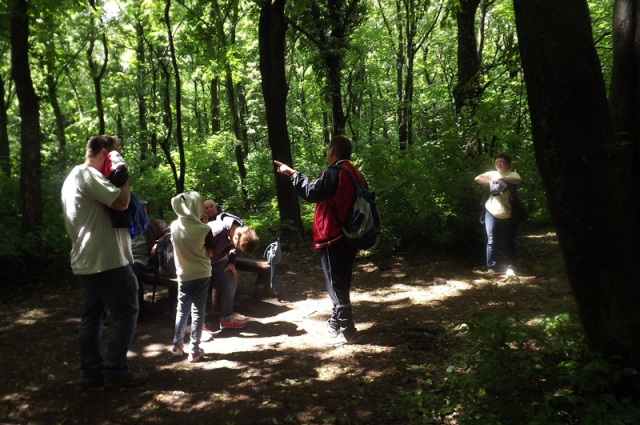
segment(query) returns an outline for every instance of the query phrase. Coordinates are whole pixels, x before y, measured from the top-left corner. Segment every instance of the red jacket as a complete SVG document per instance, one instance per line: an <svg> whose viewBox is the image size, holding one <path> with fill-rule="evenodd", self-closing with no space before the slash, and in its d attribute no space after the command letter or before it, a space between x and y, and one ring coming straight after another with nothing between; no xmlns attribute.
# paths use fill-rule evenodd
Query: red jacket
<svg viewBox="0 0 640 425"><path fill-rule="evenodd" d="M306 201L316 203L314 216L313 231L314 249L320 249L334 244L341 240L343 236L341 228L341 224L346 220L347 214L354 201L355 188L345 172L332 166L338 164L350 170L357 180L361 180L361 173L347 160L338 160L331 166L325 169L315 181L310 182L307 176L298 171L291 176L295 192ZM365 180L364 185L369 188Z"/></svg>

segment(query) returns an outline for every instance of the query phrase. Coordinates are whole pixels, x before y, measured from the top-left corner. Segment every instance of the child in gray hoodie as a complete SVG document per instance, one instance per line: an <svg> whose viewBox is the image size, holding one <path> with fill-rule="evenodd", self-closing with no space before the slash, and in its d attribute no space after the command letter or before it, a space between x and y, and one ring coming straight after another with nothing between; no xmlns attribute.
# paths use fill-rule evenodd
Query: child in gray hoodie
<svg viewBox="0 0 640 425"><path fill-rule="evenodd" d="M188 192L173 197L171 201L172 208L178 216L177 220L173 221L170 226L178 284L178 297L172 353L174 357L182 357L184 353L184 340L186 324L190 313L192 318L190 339L189 362L196 362L202 358L204 351L200 347L200 342L202 331L204 325L207 290L211 275L211 267L210 258L213 245L213 236L209 227L201 221L204 211L203 202L199 193L195 192Z"/></svg>

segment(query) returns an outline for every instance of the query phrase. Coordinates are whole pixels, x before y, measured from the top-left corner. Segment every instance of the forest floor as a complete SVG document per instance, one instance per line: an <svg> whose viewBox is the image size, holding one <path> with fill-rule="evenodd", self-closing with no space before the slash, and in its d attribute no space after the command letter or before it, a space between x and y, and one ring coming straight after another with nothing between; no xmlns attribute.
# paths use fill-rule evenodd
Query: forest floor
<svg viewBox="0 0 640 425"><path fill-rule="evenodd" d="M253 299L253 275L242 274L236 304L236 314L249 322L243 330L224 330L214 334L214 340L201 345L207 353L202 361L192 364L169 354L173 334L172 309L165 290L160 290L151 305L151 287L147 291L148 313L140 320L129 355L130 366L135 370L148 370L150 377L145 384L119 392L83 391L79 384L77 337L81 293L75 279L66 275L63 283L50 274L36 292L2 304L0 315L0 424L89 424L93 425L138 424L212 424L216 425L307 424L403 424L390 407L399 400L401 392L413 388L421 377L408 369L409 365L426 365L432 373L440 373L448 366L456 344L440 336L457 323L462 323L472 310L515 310L526 318L572 311L574 303L558 262L559 249L553 233L531 232L518 238L519 259L518 278L490 277L483 272L482 246L475 256L415 253L386 257L358 257L351 291L356 323L361 337L359 343L331 349L324 346L330 303L325 291L319 257L308 248L284 254L290 270L279 279L284 301Z"/></svg>

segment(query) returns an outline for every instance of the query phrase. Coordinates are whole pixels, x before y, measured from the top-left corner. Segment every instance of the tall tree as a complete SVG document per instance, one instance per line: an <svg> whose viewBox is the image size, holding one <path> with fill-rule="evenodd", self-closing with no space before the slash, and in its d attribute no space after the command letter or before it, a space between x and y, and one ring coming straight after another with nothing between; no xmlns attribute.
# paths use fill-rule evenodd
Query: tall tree
<svg viewBox="0 0 640 425"><path fill-rule="evenodd" d="M292 164L291 149L286 117L286 102L288 91L285 73L285 38L287 26L284 16L284 9L286 0L264 0L262 4L259 25L260 70L262 77L262 87L265 104L269 143L271 147L272 159L288 164ZM298 199L294 191L289 178L276 172L275 167L274 172L281 225L280 233L284 241L300 241L303 231Z"/></svg>
<svg viewBox="0 0 640 425"><path fill-rule="evenodd" d="M408 146L413 144L413 123L412 119L414 99L414 66L416 54L421 50L438 23L443 4L437 5L431 13L430 9L431 3L412 0L396 0L396 22L395 26L397 37L396 66L396 90L398 133L399 148L404 151ZM385 14L382 5L379 0L380 8L385 25L391 39L393 29Z"/></svg>
<svg viewBox="0 0 640 425"><path fill-rule="evenodd" d="M16 86L16 92L19 103L20 119L21 152L20 177L20 208L22 216L21 229L23 234L38 234L42 226L43 210L41 180L42 169L41 154L41 133L39 112L39 100L34 89L29 62L29 21L27 4L26 0L9 0L9 11L12 69L11 74Z"/></svg>
<svg viewBox="0 0 640 425"><path fill-rule="evenodd" d="M220 47L225 54L222 57L225 76L225 83L232 131L235 139L234 152L239 173L240 185L244 191L244 181L247 175L242 148L243 144L241 130L241 126L236 89L234 84L233 71L230 61L227 54L234 41L234 36L236 20L232 19L231 29L231 34L227 35L224 26L226 16L236 16L238 8L238 0L233 0L229 2L229 10L224 13L221 11L218 0L211 0L211 16Z"/></svg>
<svg viewBox="0 0 640 425"><path fill-rule="evenodd" d="M587 344L593 350L606 356L619 355L624 364L640 370L640 338L636 335L640 324L640 310L636 307L640 295L640 249L637 242L640 238L636 190L634 184L639 171L636 164L625 159L632 156L634 146L615 142L601 67L594 45L587 0L514 0L514 6L520 50L530 109L535 155L547 195L550 212L557 231L569 279L585 331ZM604 202L594 202L594 197L599 198Z"/></svg>
<svg viewBox="0 0 640 425"><path fill-rule="evenodd" d="M460 2L459 9L456 14L458 50L458 78L457 83L453 91L455 102L456 112L460 113L465 104L469 104L471 111L475 108L473 104L482 92L479 83L479 78L481 63L481 57L478 47L478 42L476 36L475 16L481 0L464 0Z"/></svg>
<svg viewBox="0 0 640 425"><path fill-rule="evenodd" d="M366 7L365 3L360 0L310 0L304 18L304 23L300 24L294 23L295 28L300 31L315 45L318 50L326 82L326 93L332 108L332 135L344 134L346 125L346 118L343 105L342 84L343 58L350 47L350 38L355 30L364 20Z"/></svg>
<svg viewBox="0 0 640 425"><path fill-rule="evenodd" d="M47 88L49 102L54 112L56 127L56 134L58 141L58 148L62 158L64 158L64 153L66 148L65 121L63 113L59 103L57 90L58 84L58 77L56 73L55 56L56 58L56 49L54 40L53 39L46 43L45 60L45 65L46 75L45 79Z"/></svg>
<svg viewBox="0 0 640 425"><path fill-rule="evenodd" d="M138 117L140 153L140 159L144 167L145 161L148 155L149 139L149 132L147 120L147 99L145 79L147 75L145 71L146 65L146 52L144 34L144 27L142 15L142 11L136 7L135 25L136 35L136 95L138 110Z"/></svg>
<svg viewBox="0 0 640 425"><path fill-rule="evenodd" d="M102 81L107 67L108 59L108 48L106 34L103 30L100 37L102 42L103 54L102 63L99 68L94 58L94 51L96 39L97 27L95 21L95 14L99 12L95 0L89 0L89 4L91 8L89 11L90 15L89 45L86 54L89 68L94 87L94 92L97 111L97 117L99 122L99 126L98 130L99 134L105 134L106 129L102 93Z"/></svg>
<svg viewBox="0 0 640 425"><path fill-rule="evenodd" d="M8 117L7 112L11 99L11 87L7 88L2 73L0 73L0 170L5 176L10 177L11 175L11 164L8 131ZM4 91L7 90L9 91L7 98L4 97L8 94Z"/></svg>
<svg viewBox="0 0 640 425"><path fill-rule="evenodd" d="M613 60L609 104L611 110L616 137L619 141L632 143L635 147L634 154L628 159L634 161L637 167L640 162L640 4L634 0L616 0L614 9L613 22Z"/></svg>
<svg viewBox="0 0 640 425"><path fill-rule="evenodd" d="M167 30L168 41L172 67L175 77L175 95L176 137L179 153L179 174L176 183L176 187L177 193L183 193L184 189L186 162L184 147L184 142L182 130L181 83L173 37L173 31L170 20L170 14L171 0L166 0L164 12L164 20Z"/></svg>

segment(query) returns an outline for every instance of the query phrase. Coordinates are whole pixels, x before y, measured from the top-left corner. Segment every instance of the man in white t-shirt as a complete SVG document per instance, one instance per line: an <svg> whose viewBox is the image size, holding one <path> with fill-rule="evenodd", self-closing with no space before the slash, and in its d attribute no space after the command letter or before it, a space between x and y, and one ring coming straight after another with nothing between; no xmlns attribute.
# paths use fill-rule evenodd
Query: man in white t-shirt
<svg viewBox="0 0 640 425"><path fill-rule="evenodd" d="M507 266L505 271L512 274L515 265L515 248L516 224L512 217L512 208L510 200L517 186L521 184L521 178L518 173L509 171L511 160L510 156L504 152L494 156L493 161L496 171L491 171L475 176L475 182L488 187L489 193L484 205L485 209L484 221L487 237L486 263L489 274L494 274L497 265L496 258L496 235L501 234L504 240L506 261Z"/></svg>
<svg viewBox="0 0 640 425"><path fill-rule="evenodd" d="M117 188L98 170L108 156L113 161L123 161L118 151L120 143L115 137L102 135L91 138L87 143L85 162L73 168L63 184L61 196L65 225L71 244L71 266L73 273L77 275L83 287L83 304L79 332L81 383L84 389L103 387L107 389L118 389L143 383L147 378L147 372L130 372L127 362L127 354L135 328L138 314L138 284L130 265L133 261L129 228L114 228L107 207L120 211L127 210L130 198L130 190L127 182ZM104 321L109 313L113 319L107 349L102 357L100 346Z"/></svg>

